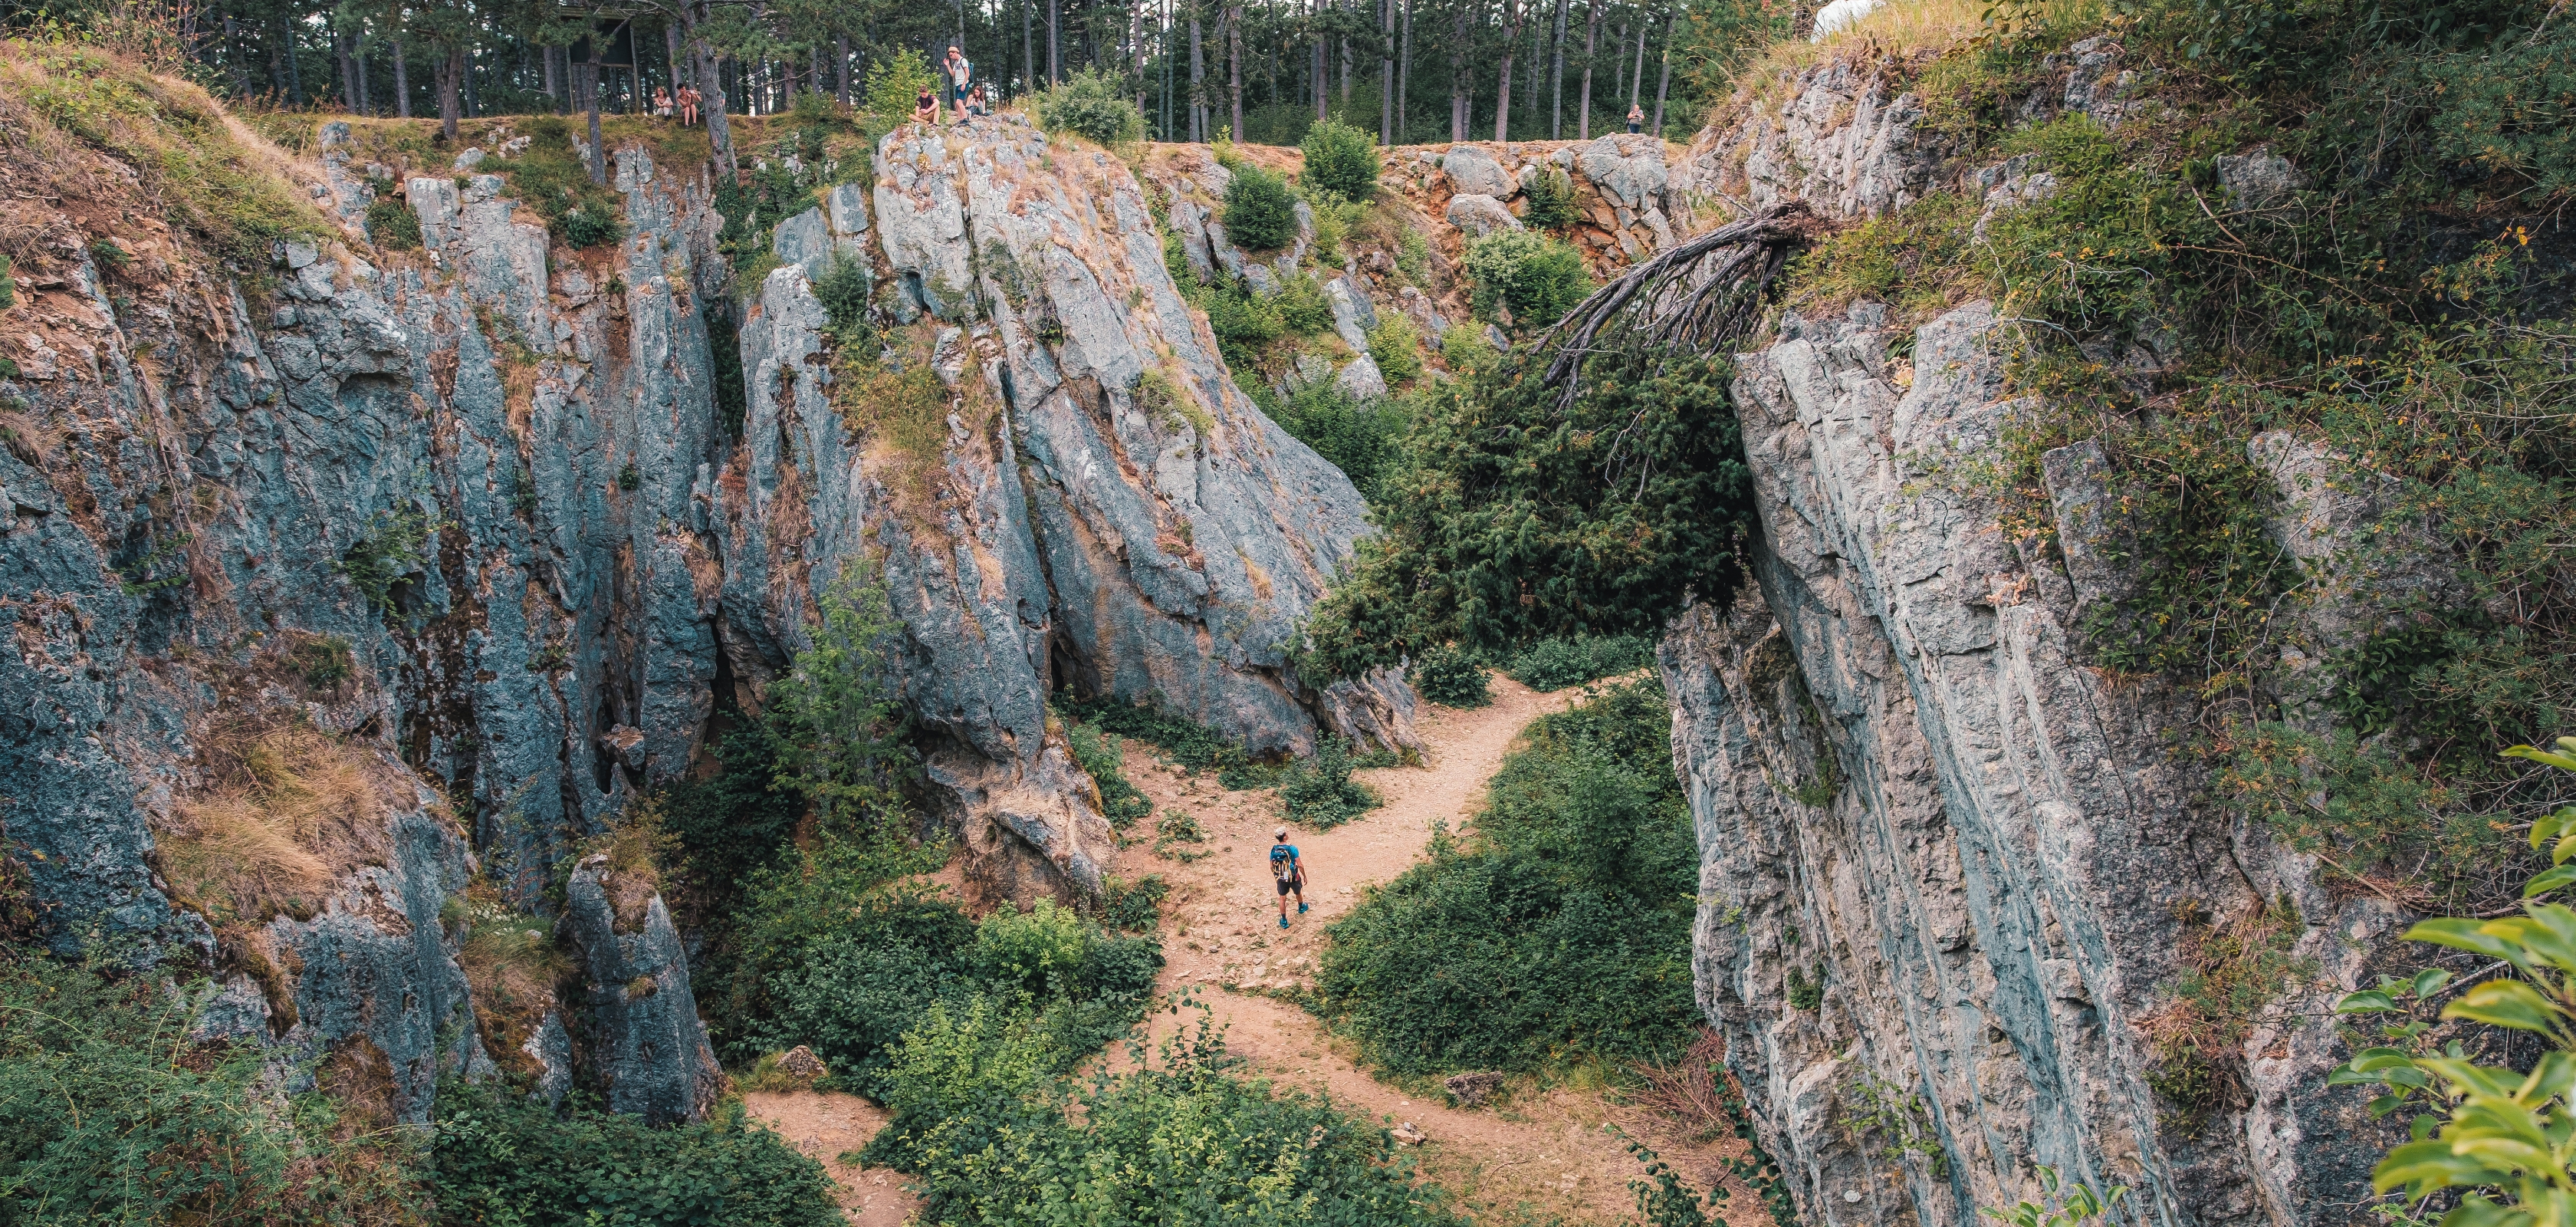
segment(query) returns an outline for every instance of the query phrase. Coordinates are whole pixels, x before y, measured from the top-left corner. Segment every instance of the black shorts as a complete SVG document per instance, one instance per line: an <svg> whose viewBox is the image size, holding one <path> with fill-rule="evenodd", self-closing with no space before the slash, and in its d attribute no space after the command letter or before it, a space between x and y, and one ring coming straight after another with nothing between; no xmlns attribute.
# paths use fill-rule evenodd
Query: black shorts
<svg viewBox="0 0 2576 1227"><path fill-rule="evenodd" d="M1277 881L1278 895L1285 896L1296 890L1301 890L1301 883L1293 879L1287 879Z"/></svg>

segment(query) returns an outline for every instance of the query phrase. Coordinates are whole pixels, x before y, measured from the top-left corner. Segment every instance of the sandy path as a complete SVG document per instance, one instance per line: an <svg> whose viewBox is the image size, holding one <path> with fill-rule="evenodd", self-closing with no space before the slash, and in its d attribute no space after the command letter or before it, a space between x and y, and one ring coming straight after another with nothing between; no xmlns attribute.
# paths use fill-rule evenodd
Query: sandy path
<svg viewBox="0 0 2576 1227"><path fill-rule="evenodd" d="M1151 745L1127 741L1125 773L1154 803L1156 814L1133 829L1118 872L1129 879L1160 872L1172 888L1160 927L1168 963L1158 985L1164 992L1197 989L1250 1074L1327 1095L1348 1111L1416 1125L1430 1140L1412 1151L1425 1175L1449 1189L1482 1224L1634 1222L1634 1198L1626 1186L1642 1169L1602 1126L1612 1123L1656 1147L1704 1189L1742 1143L1678 1137L1670 1123L1587 1086L1521 1087L1484 1109L1454 1109L1434 1083L1408 1088L1380 1081L1354 1064L1351 1047L1332 1038L1312 1013L1268 993L1306 986L1325 941L1322 927L1354 906L1366 886L1391 880L1424 856L1435 822L1457 832L1481 808L1485 785L1530 720L1565 707L1580 691L1541 695L1496 675L1492 705L1472 711L1425 706L1419 730L1430 749L1425 766L1358 772L1385 797L1386 805L1332 831L1291 830L1308 868L1310 911L1282 932L1265 856L1279 813L1274 793L1227 791L1209 774L1192 777L1162 762ZM885 1121L885 1113L855 1096L808 1093L746 1096L751 1111L829 1166L857 1223L895 1227L916 1204L889 1172L841 1166L834 1157L864 1144ZM1206 840L1153 850L1158 823L1179 812L1195 816ZM1771 1224L1757 1199L1740 1190L1724 1210L1734 1227ZM1153 1014L1148 1029L1157 1040L1196 1017ZM1115 1045L1105 1059L1124 1063Z"/></svg>
<svg viewBox="0 0 2576 1227"><path fill-rule="evenodd" d="M1435 822L1456 833L1482 807L1485 785L1531 719L1567 707L1579 689L1541 695L1495 675L1492 705L1471 711L1425 706L1420 731L1431 749L1426 766L1356 773L1385 796L1386 805L1332 831L1290 830L1308 868L1308 911L1282 932L1266 857L1279 807L1269 793L1227 792L1208 777L1190 778L1155 760L1151 746L1128 742L1127 776L1155 802L1158 818L1176 810L1192 813L1207 832L1206 858L1186 864L1151 853L1151 833L1124 858L1127 875L1161 872L1174 890L1164 909L1165 991L1194 988L1227 1031L1229 1049L1274 1083L1322 1092L1350 1111L1416 1125L1431 1139L1415 1151L1425 1173L1462 1198L1482 1222L1633 1221L1636 1206L1627 1185L1642 1168L1602 1126L1610 1122L1657 1147L1677 1169L1705 1181L1722 1170L1723 1152L1741 1144L1697 1145L1595 1089L1561 1085L1539 1092L1520 1090L1503 1103L1473 1110L1454 1108L1434 1083L1407 1088L1380 1081L1353 1064L1353 1051L1301 1006L1265 993L1307 986L1326 939L1322 928L1358 902L1365 886L1390 880L1424 857ZM1727 1212L1735 1224L1769 1224L1757 1201L1739 1192ZM1156 1014L1149 1025L1157 1039L1195 1018Z"/></svg>

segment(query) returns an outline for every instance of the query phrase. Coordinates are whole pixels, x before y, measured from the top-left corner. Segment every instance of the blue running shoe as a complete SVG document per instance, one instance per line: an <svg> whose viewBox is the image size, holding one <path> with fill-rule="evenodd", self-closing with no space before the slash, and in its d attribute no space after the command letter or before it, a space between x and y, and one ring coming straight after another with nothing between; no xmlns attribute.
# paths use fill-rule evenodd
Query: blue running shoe
<svg viewBox="0 0 2576 1227"><path fill-rule="evenodd" d="M1282 929L1286 929L1290 927L1288 918L1284 915L1280 917L1279 925Z"/></svg>

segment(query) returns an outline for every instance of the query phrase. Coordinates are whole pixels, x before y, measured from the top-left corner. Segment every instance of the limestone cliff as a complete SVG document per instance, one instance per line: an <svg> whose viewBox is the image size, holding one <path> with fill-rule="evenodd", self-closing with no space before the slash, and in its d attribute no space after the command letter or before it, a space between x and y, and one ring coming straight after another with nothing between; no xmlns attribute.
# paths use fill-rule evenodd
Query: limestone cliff
<svg viewBox="0 0 2576 1227"><path fill-rule="evenodd" d="M874 194L844 183L776 231L785 264L736 303L707 171L660 164L642 142L611 150L623 237L584 251L559 246L503 176L371 165L347 125L325 125L316 162L277 164L324 226L232 268L148 221L119 235L141 263L115 273L79 240L23 274L0 379L0 481L15 508L0 544L0 590L19 631L0 673L14 728L0 743L8 838L25 851L52 945L217 971L207 1032L273 1043L282 1070L365 1042L393 1071L403 1115L419 1119L440 1073L522 1068L558 1094L575 1071L619 1108L665 1119L704 1110L715 1085L679 939L659 898L606 908L599 870L562 865L640 794L694 769L727 701L751 712L810 637L819 589L863 556L886 581L902 624L898 685L926 749L935 815L964 837L973 881L1004 897L1097 890L1117 847L1046 708L1053 690L1159 700L1268 752L1309 749L1320 731L1402 747L1412 698L1397 676L1319 690L1289 666L1292 629L1367 529L1351 483L1251 405L1163 269L1159 236L1125 167L1011 124L887 138ZM875 317L891 340L921 334L945 404L945 429L910 453L846 409L813 280L842 254L888 285ZM293 841L339 840L315 860L226 878L215 852L311 777L274 770L262 737L315 729L349 805ZM459 959L482 911L515 907L560 913L582 992L498 1010ZM720 420L718 326L735 317L747 402L739 435ZM416 251L368 241L392 199L420 222ZM513 139L502 120L467 134L489 145Z"/></svg>
<svg viewBox="0 0 2576 1227"><path fill-rule="evenodd" d="M2337 1055L2328 1008L2410 918L2388 902L2323 885L2317 862L2214 803L2206 768L2174 753L2202 714L2192 697L2091 668L2081 613L2132 580L2100 552L2122 529L2096 446L2082 442L2047 455L2049 537L2009 527L2003 492L1966 475L1999 453L2017 418L2039 408L2005 386L2018 335L1978 301L1905 328L1865 301L1826 319L1787 314L1739 365L1733 388L1760 522L1745 587L1730 604L1697 604L1673 623L1659 658L1674 705L1673 751L1698 821L1703 870L1694 950L1700 1003L1725 1037L1763 1143L1786 1168L1807 1222L1969 1225L1983 1209L2040 1196L2032 1165L2133 1192L2120 1220L2139 1224L2338 1223L2369 1194L2368 1170L2388 1137L2355 1093L2323 1085ZM2037 192L2015 167L1945 169L1914 100L1859 63L1835 60L1797 77L1788 101L1706 133L1693 149L1707 178L1756 203L1799 197L1830 218L1872 217L1933 189L1983 193L1989 213ZM2288 914L2287 957L2308 970L2261 1010L2244 1042L2242 1091L2205 1115L2183 1112L2156 1088L2152 1031L2186 973L2194 928L2218 919ZM2118 121L2117 47L2079 43L2033 115L2081 111ZM2275 535L2286 541L2362 519L2313 502L2332 484L2285 479ZM2329 466L2313 446L2267 436L2257 452ZM2321 628L2317 652L2358 641L2351 624ZM2350 540L2308 542L2309 557L2350 557ZM2349 593L2322 603L2353 614Z"/></svg>

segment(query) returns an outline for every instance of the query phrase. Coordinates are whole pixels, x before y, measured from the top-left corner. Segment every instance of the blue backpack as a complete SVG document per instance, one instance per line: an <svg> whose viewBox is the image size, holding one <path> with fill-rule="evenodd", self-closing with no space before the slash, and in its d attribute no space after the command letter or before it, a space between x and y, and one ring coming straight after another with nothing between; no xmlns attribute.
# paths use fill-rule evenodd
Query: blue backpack
<svg viewBox="0 0 2576 1227"><path fill-rule="evenodd" d="M1297 874L1293 846L1284 844L1274 844L1269 853L1270 865L1276 881L1282 884L1294 884Z"/></svg>

